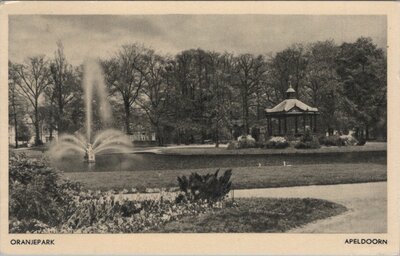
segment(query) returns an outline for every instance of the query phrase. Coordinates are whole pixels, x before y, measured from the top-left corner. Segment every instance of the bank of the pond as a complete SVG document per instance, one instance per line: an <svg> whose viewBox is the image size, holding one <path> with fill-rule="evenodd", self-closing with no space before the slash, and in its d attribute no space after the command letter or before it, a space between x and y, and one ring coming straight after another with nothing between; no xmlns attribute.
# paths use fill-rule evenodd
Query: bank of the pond
<svg viewBox="0 0 400 256"><path fill-rule="evenodd" d="M323 146L317 149L298 149L291 147L280 149L253 148L237 149L228 150L225 145L221 145L218 149L212 145L191 145L173 146L153 148L141 150L145 152L152 152L157 154L170 155L263 155L298 154L305 155L309 154L336 153L361 152L368 152L387 151L387 142L368 142L362 146L331 146L329 147Z"/></svg>
<svg viewBox="0 0 400 256"><path fill-rule="evenodd" d="M385 164L359 163L346 164L342 163L334 163L332 164L320 164L286 166L237 167L233 169L232 181L235 189L244 188L258 188L281 187L312 185L343 184L383 181L387 180L387 167ZM142 192L145 188L163 188L176 187L177 181L177 176L188 175L193 172L197 172L203 174L214 172L216 168L205 168L201 169L193 169L157 170L131 171L87 172L65 172L64 176L72 180L79 181L89 188L105 190L114 189L119 190L126 189L130 190L134 188Z"/></svg>

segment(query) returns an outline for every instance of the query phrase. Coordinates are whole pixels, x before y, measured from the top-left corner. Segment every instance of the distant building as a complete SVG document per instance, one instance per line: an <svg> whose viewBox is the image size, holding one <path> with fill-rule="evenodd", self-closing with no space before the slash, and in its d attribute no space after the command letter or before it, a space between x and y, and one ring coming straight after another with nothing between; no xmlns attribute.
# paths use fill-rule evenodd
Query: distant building
<svg viewBox="0 0 400 256"><path fill-rule="evenodd" d="M152 142L156 141L156 136L155 132L148 131L142 130L144 131L137 131L133 132L133 134L129 136L131 140L131 141L136 142L140 141L141 142Z"/></svg>
<svg viewBox="0 0 400 256"><path fill-rule="evenodd" d="M314 133L318 132L317 131L317 117L320 113L316 107L311 107L297 99L295 91L290 84L286 94L286 99L284 100L274 107L265 109L265 111L267 122L267 136L284 136L290 134L297 136L303 134L308 130Z"/></svg>
<svg viewBox="0 0 400 256"><path fill-rule="evenodd" d="M8 128L8 142L10 146L15 146L15 126L13 125L9 125ZM50 132L42 126L40 132L40 137L41 141L45 144L50 142L51 141L50 136ZM22 145L26 143L29 144L26 146L32 146L35 142L35 135L34 126L31 124L28 125L31 131L31 134L33 134L28 141L18 141L18 145ZM58 138L58 132L54 129L52 134L53 140L57 140Z"/></svg>

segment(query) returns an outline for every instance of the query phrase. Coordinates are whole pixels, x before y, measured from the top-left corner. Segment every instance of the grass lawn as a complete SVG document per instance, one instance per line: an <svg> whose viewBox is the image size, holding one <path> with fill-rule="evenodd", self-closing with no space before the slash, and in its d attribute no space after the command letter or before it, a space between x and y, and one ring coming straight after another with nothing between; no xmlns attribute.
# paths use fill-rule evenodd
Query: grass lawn
<svg viewBox="0 0 400 256"><path fill-rule="evenodd" d="M381 181L386 181L387 177L387 166L383 164L361 163L341 164L336 163L334 164L302 165L288 167L280 166L245 167L233 168L232 182L234 188L238 189L243 188L257 188L280 187L311 185L342 184ZM78 172L64 173L63 175L68 178L85 184L87 188L105 190L114 189L119 190L124 188L128 189L135 188L139 190L146 188L177 187L177 176L188 175L192 172L196 172L203 174L216 171L214 169L194 169L190 170L172 170L150 171L96 172Z"/></svg>
<svg viewBox="0 0 400 256"><path fill-rule="evenodd" d="M253 148L243 149L229 150L224 147L217 148L208 146L204 147L199 146L197 147L187 146L167 147L158 149L159 153L165 154L180 155L242 155L265 154L301 154L324 153L349 152L381 151L387 151L387 143L383 142L368 142L363 146L341 146L343 147L333 146L329 147L323 146L318 149L297 149L293 147L289 147L284 149L275 149Z"/></svg>
<svg viewBox="0 0 400 256"><path fill-rule="evenodd" d="M250 233L263 232L284 232L311 222L317 220L326 218L340 214L347 210L344 206L324 200L314 199L298 199L294 198L284 199L255 198L249 199L236 199L238 205L225 208L193 217L186 217L176 221L170 222L163 226L153 229L147 232L166 232L171 233L188 232L203 233L201 232L213 233L224 232L239 233L252 232Z"/></svg>

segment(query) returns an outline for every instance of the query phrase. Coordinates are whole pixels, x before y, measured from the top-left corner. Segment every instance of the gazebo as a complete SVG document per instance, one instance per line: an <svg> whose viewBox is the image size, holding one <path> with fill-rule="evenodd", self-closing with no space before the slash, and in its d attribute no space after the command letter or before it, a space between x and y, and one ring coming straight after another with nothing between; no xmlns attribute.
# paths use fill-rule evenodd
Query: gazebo
<svg viewBox="0 0 400 256"><path fill-rule="evenodd" d="M269 109L265 109L265 112L267 120L267 132L268 136L278 136L291 135L298 136L305 133L308 128L312 133L317 133L317 115L319 115L318 109L314 107L311 107L297 99L295 95L296 91L290 85L286 93L286 99L274 107Z"/></svg>

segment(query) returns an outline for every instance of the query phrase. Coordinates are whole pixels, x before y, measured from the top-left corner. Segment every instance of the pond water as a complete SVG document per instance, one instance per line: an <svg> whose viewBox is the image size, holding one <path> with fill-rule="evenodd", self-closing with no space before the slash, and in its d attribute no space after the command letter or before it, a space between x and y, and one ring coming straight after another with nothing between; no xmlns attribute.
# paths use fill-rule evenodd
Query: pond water
<svg viewBox="0 0 400 256"><path fill-rule="evenodd" d="M239 167L252 166L257 166L260 164L263 166L276 166L283 165L283 161L292 165L339 163L373 163L386 164L386 151L377 151L375 152L357 152L335 153L297 154L265 155L165 155L149 153L115 154L106 154L96 156L96 163L92 164L84 163L81 157L73 156L64 158L53 163L54 166L65 172L101 171L133 171L156 170L192 169L209 168Z"/></svg>

